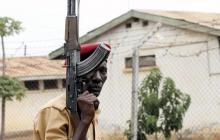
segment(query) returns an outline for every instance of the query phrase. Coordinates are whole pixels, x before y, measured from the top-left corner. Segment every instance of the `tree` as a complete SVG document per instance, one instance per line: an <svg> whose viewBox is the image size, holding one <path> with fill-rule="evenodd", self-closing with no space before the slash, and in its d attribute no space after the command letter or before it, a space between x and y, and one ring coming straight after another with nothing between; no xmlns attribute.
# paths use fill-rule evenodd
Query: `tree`
<svg viewBox="0 0 220 140"><path fill-rule="evenodd" d="M170 78L163 78L162 74L161 74L160 70L155 68L151 70L149 75L143 80L140 86L138 94L139 94L138 123L138 140L147 140L147 135L155 134L156 140L158 132L162 132L164 134L165 138L169 139L171 135L171 131L177 131L182 128L182 123L184 115L188 108L190 104L190 96L181 92L179 89L176 89L174 81ZM125 132L125 133L130 140L130 120L128 121L129 127Z"/></svg>
<svg viewBox="0 0 220 140"><path fill-rule="evenodd" d="M5 66L6 68L5 59L6 55L5 53L4 38L4 37L9 36L16 34L18 34L24 29L21 26L21 22L19 21L17 21L9 17L0 17L0 35L1 39L2 51L3 55L2 53L2 60L3 64L2 65L3 69L2 71L2 75L5 75Z"/></svg>
<svg viewBox="0 0 220 140"><path fill-rule="evenodd" d="M12 101L14 97L18 100L20 101L25 95L25 89L22 83L15 78L12 78L8 76L0 76L0 96L2 99L2 109L1 126L1 137L0 139L3 140L4 136L5 126L5 102L8 101Z"/></svg>
<svg viewBox="0 0 220 140"><path fill-rule="evenodd" d="M1 134L1 138L2 140L4 136L4 132L5 108L5 104L6 100L12 100L13 95L14 96L18 99L20 99L22 98L24 93L22 91L23 88L22 87L16 79L10 78L6 76L5 75L6 62L5 61L6 58L4 41L4 37L9 36L16 34L19 34L23 29L21 26L21 22L19 21L17 21L9 17L0 17L0 33L2 49L2 76L0 80L1 84L0 91L0 95L2 98L2 125Z"/></svg>
<svg viewBox="0 0 220 140"><path fill-rule="evenodd" d="M175 132L182 128L182 123L184 115L188 108L191 102L191 99L189 95L183 93L178 89L176 89L174 81L170 78L165 78L165 79L161 93L160 106L162 110L161 118L163 120L160 127L162 131L166 138L169 138L171 135L170 131L175 131Z"/></svg>

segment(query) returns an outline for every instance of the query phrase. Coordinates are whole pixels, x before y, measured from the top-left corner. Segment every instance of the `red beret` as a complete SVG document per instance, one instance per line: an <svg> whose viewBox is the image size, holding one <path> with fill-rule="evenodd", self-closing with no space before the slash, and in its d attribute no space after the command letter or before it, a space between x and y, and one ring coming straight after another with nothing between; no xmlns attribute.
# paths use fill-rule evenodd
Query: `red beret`
<svg viewBox="0 0 220 140"><path fill-rule="evenodd" d="M92 44L84 44L80 45L80 57L83 57L81 58L85 57L86 58L87 57L94 52L96 48L101 44L99 43L94 43ZM107 47L111 49L111 46L105 43L104 43ZM66 67L67 65L66 59L63 67Z"/></svg>
<svg viewBox="0 0 220 140"><path fill-rule="evenodd" d="M92 44L82 44L80 47L81 51L80 49L80 55L81 57L86 56L90 54L94 51L95 51L95 49L101 44L99 43L96 43ZM104 43L107 47L111 49L110 45L109 45L105 43Z"/></svg>

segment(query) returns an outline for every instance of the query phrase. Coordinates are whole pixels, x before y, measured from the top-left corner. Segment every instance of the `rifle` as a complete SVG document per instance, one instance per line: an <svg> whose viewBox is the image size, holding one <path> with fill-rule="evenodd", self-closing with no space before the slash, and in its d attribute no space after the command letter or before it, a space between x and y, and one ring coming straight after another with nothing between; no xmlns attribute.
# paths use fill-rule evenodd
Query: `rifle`
<svg viewBox="0 0 220 140"><path fill-rule="evenodd" d="M66 16L65 33L64 53L66 60L67 64L66 71L66 106L70 111L72 114L77 113L77 99L78 95L82 93L84 88L82 82L83 82L82 77L90 72L100 65L108 56L110 52L110 49L103 43L99 44L99 48L98 46L95 51L86 59L82 61L80 61L80 47L78 33L78 18L76 14L76 1L74 0L68 0L67 17Z"/></svg>

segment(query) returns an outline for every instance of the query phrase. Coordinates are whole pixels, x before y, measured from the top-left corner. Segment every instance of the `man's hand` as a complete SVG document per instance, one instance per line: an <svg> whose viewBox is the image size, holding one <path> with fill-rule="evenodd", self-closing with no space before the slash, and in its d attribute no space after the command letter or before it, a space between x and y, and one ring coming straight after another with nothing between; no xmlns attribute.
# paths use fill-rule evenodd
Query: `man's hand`
<svg viewBox="0 0 220 140"><path fill-rule="evenodd" d="M93 94L92 94L87 91L86 90L83 94L79 95L78 99L77 97L77 101L79 112L80 118L81 118L78 123L75 123L75 132L73 138L73 140L87 140L86 135L89 127L91 123L92 122L95 115L95 110L94 103L96 102L97 105L98 101L97 97ZM71 117L75 118L74 115Z"/></svg>
<svg viewBox="0 0 220 140"><path fill-rule="evenodd" d="M98 107L99 103L97 98L94 94L90 93L87 91L86 90L83 94L79 95L79 97L77 99L78 107L80 110L80 114L79 114L81 118L81 122L82 120L85 123L89 123L89 125L92 121L95 115L95 111Z"/></svg>

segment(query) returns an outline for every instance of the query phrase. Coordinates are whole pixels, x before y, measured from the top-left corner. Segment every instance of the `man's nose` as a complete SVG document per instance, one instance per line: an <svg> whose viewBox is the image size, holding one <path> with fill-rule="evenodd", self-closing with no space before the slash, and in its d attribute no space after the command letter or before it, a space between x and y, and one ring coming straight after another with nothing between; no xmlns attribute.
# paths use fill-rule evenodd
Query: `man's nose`
<svg viewBox="0 0 220 140"><path fill-rule="evenodd" d="M97 82L101 82L102 80L102 79L101 75L99 71L96 71L94 77L93 75L93 80Z"/></svg>

